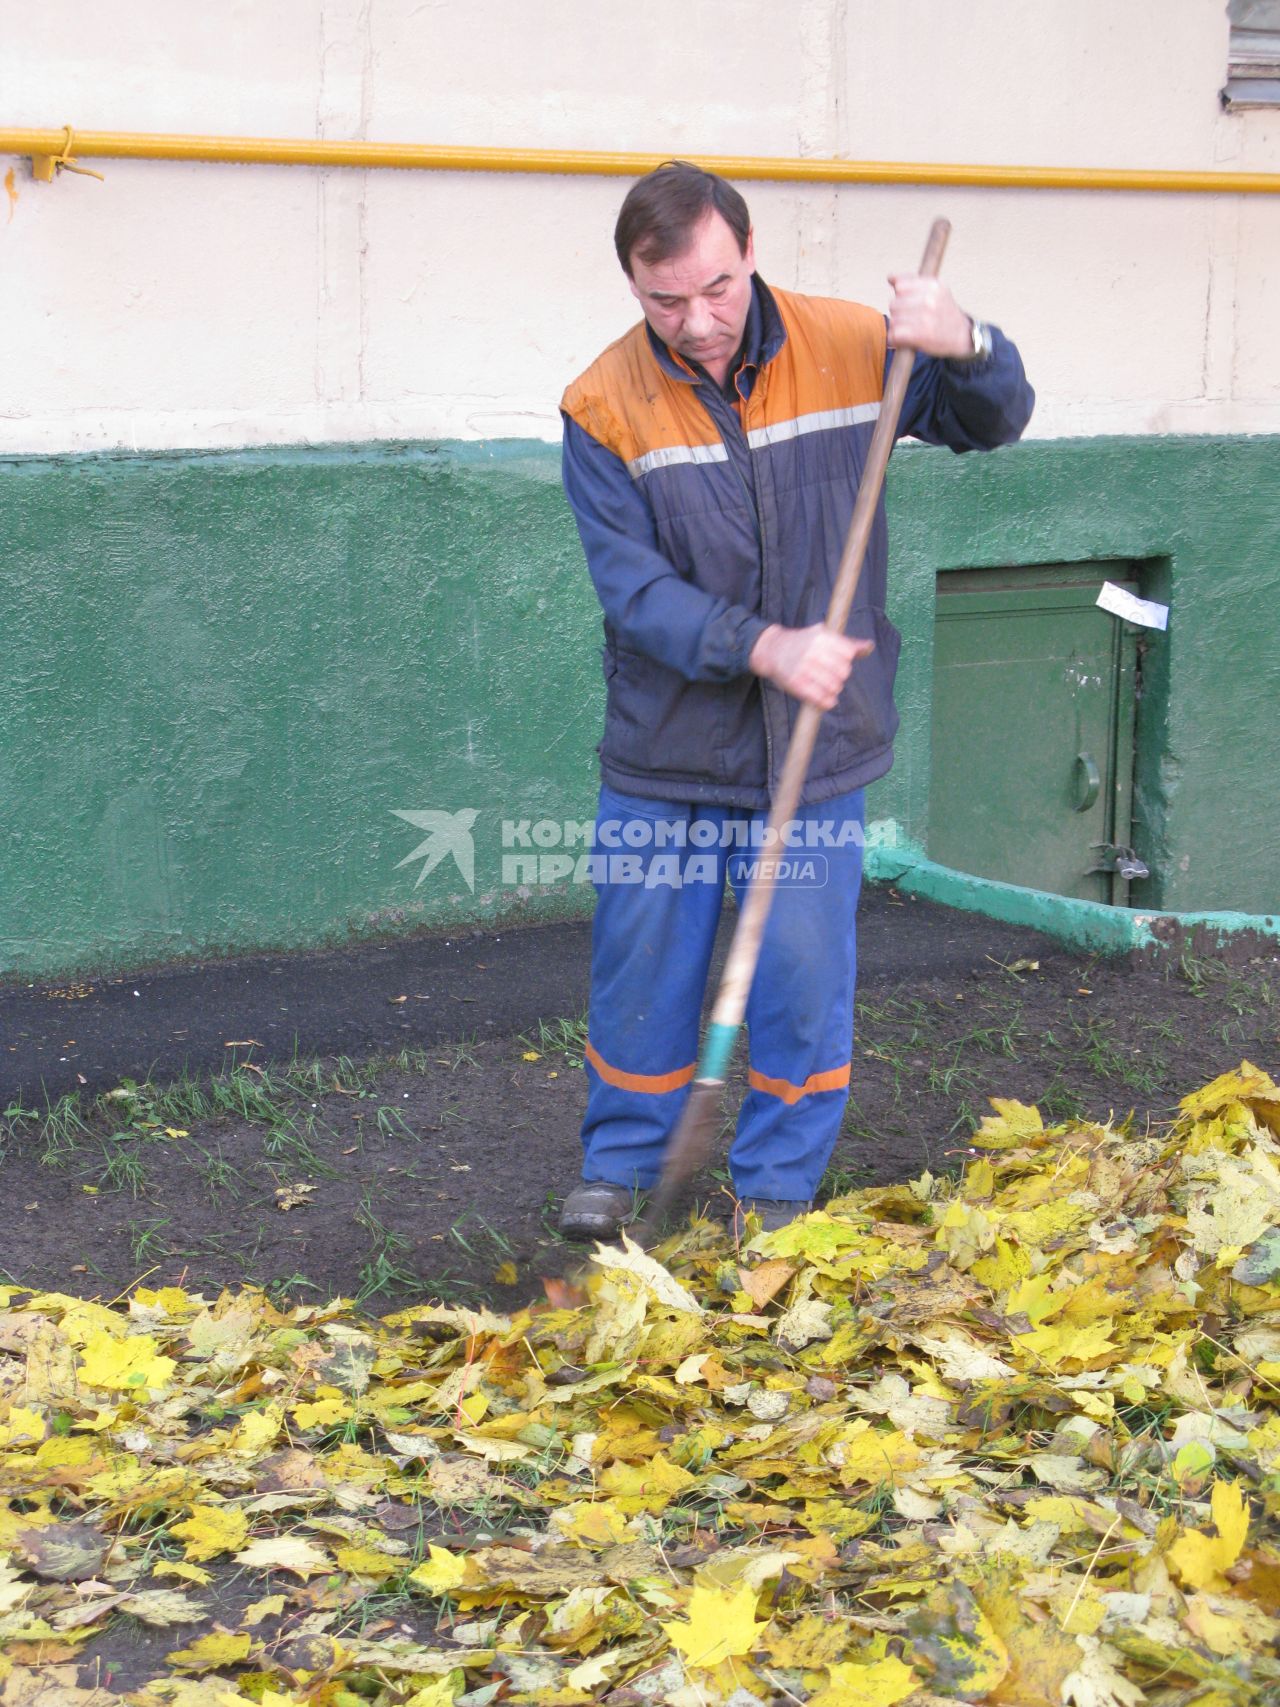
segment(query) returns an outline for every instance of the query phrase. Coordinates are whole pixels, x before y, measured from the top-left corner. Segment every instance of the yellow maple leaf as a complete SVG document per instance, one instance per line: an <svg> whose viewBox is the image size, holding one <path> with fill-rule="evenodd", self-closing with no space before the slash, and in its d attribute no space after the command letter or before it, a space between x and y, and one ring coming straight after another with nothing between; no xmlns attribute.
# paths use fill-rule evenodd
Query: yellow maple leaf
<svg viewBox="0 0 1280 1707"><path fill-rule="evenodd" d="M1070 1296L1068 1291L1053 1291L1054 1274L1047 1270L1034 1276L1028 1273L1009 1289L1002 1306L1005 1316L1025 1315L1033 1327L1039 1326L1063 1308Z"/></svg>
<svg viewBox="0 0 1280 1707"><path fill-rule="evenodd" d="M696 1484L696 1478L688 1471L666 1458L656 1458L636 1465L620 1463L608 1466L601 1474L598 1485L602 1492L615 1501L618 1509L629 1514L645 1511L656 1513L666 1508L675 1496Z"/></svg>
<svg viewBox="0 0 1280 1707"><path fill-rule="evenodd" d="M251 1626L261 1622L268 1618L280 1616L284 1612L285 1598L282 1594L274 1594L262 1598L247 1605L242 1615L242 1625Z"/></svg>
<svg viewBox="0 0 1280 1707"><path fill-rule="evenodd" d="M142 1622L155 1626L162 1627L173 1624L189 1624L199 1622L207 1613L204 1605L177 1590L169 1589L148 1589L126 1593L121 1600L121 1609Z"/></svg>
<svg viewBox="0 0 1280 1707"><path fill-rule="evenodd" d="M266 1405L262 1410L246 1412L240 1419L230 1443L231 1451L256 1457L274 1444L283 1424L283 1410L281 1405Z"/></svg>
<svg viewBox="0 0 1280 1707"><path fill-rule="evenodd" d="M979 1258L972 1266L970 1271L974 1278L997 1293L1005 1292L1031 1273L1031 1260L1029 1254L1019 1246L1003 1238L997 1238L993 1253Z"/></svg>
<svg viewBox="0 0 1280 1707"><path fill-rule="evenodd" d="M865 1511L845 1497L805 1501L803 1516L800 1520L811 1533L817 1535L828 1535L836 1542L842 1544L866 1532L880 1521L880 1513Z"/></svg>
<svg viewBox="0 0 1280 1707"><path fill-rule="evenodd" d="M193 1563L161 1561L154 1566L152 1574L156 1577L175 1577L201 1585L209 1583L212 1579L212 1573Z"/></svg>
<svg viewBox="0 0 1280 1707"><path fill-rule="evenodd" d="M1211 1512L1217 1533L1215 1537L1198 1530L1190 1530L1180 1537L1168 1551L1167 1558L1184 1584L1194 1589L1228 1587L1224 1572L1238 1559L1246 1538L1249 1519L1248 1508L1238 1483L1217 1481L1211 1493Z"/></svg>
<svg viewBox="0 0 1280 1707"><path fill-rule="evenodd" d="M844 1442L840 1474L840 1480L846 1488L861 1483L875 1484L895 1481L906 1473L919 1467L925 1454L908 1435L896 1430L884 1432L863 1426L861 1420L853 1424Z"/></svg>
<svg viewBox="0 0 1280 1707"><path fill-rule="evenodd" d="M193 1670L211 1670L236 1663L248 1657L253 1642L248 1634L216 1631L193 1641L187 1648L169 1652L166 1657L170 1664Z"/></svg>
<svg viewBox="0 0 1280 1707"><path fill-rule="evenodd" d="M184 1557L190 1561L203 1561L224 1552L233 1552L244 1543L250 1525L244 1512L235 1506L204 1504L195 1506L185 1520L172 1526L171 1534L185 1542Z"/></svg>
<svg viewBox="0 0 1280 1707"><path fill-rule="evenodd" d="M606 1652L592 1655L568 1672L565 1680L569 1687L583 1691L589 1691L608 1681L610 1674L622 1664L625 1656L615 1652Z"/></svg>
<svg viewBox="0 0 1280 1707"><path fill-rule="evenodd" d="M1096 1322L1087 1326L1077 1327L1067 1323L1046 1324L1013 1339L1014 1346L1029 1352L1049 1367L1055 1369L1068 1362L1087 1363L1117 1349L1115 1342L1110 1339L1107 1322Z"/></svg>
<svg viewBox="0 0 1280 1707"><path fill-rule="evenodd" d="M127 1392L166 1389L176 1366L175 1360L159 1354L155 1339L150 1334L118 1338L107 1332L98 1331L85 1342L81 1356L80 1378L86 1385Z"/></svg>
<svg viewBox="0 0 1280 1707"><path fill-rule="evenodd" d="M42 1442L46 1432L45 1418L40 1412L20 1406L13 1406L9 1411L6 1420L0 1424L0 1448L8 1449L15 1445Z"/></svg>
<svg viewBox="0 0 1280 1707"><path fill-rule="evenodd" d="M429 1548L428 1559L420 1563L409 1575L409 1581L433 1595L441 1595L461 1585L466 1575L467 1563L465 1558L451 1553L448 1549L432 1544Z"/></svg>
<svg viewBox="0 0 1280 1707"><path fill-rule="evenodd" d="M849 1638L847 1626L842 1622L828 1620L819 1613L808 1612L801 1614L790 1626L776 1627L769 1634L768 1651L771 1664L781 1668L800 1668L812 1671L834 1666L848 1650Z"/></svg>
<svg viewBox="0 0 1280 1707"><path fill-rule="evenodd" d="M352 1402L343 1394L314 1400L298 1402L292 1408L292 1414L300 1429L326 1428L350 1418L353 1414Z"/></svg>
<svg viewBox="0 0 1280 1707"><path fill-rule="evenodd" d="M1011 1666L1008 1650L970 1590L963 1582L943 1580L924 1603L906 1617L916 1652L932 1670L932 1685L935 1692L961 1696L970 1700L982 1700L1000 1684Z"/></svg>
<svg viewBox="0 0 1280 1707"><path fill-rule="evenodd" d="M1078 1640L1054 1626L1053 1620L1033 1624L1019 1595L1016 1576L1006 1570L973 1585L983 1617L1007 1657L1007 1668L1001 1678L989 1687L986 1699L1003 1707L1060 1707L1066 1698L1062 1691L1063 1680L1077 1668L1081 1656Z"/></svg>
<svg viewBox="0 0 1280 1707"><path fill-rule="evenodd" d="M946 1250L952 1267L963 1270L971 1268L984 1251L991 1249L995 1242L995 1234L991 1220L981 1208L958 1199L949 1204L939 1219L935 1239L938 1246Z"/></svg>
<svg viewBox="0 0 1280 1707"><path fill-rule="evenodd" d="M337 1567L345 1573L381 1579L394 1575L400 1570L402 1562L373 1547L352 1545L337 1548L335 1555Z"/></svg>
<svg viewBox="0 0 1280 1707"><path fill-rule="evenodd" d="M990 1101L997 1114L986 1116L973 1136L973 1144L987 1148L1011 1148L1034 1143L1043 1133L1043 1122L1038 1108L1013 1100L991 1097Z"/></svg>
<svg viewBox="0 0 1280 1707"><path fill-rule="evenodd" d="M811 1707L895 1707L896 1703L906 1700L918 1687L918 1678L913 1668L894 1656L886 1657L865 1665L849 1661L828 1667L828 1683L807 1698Z"/></svg>
<svg viewBox="0 0 1280 1707"><path fill-rule="evenodd" d="M236 1562L257 1569L282 1569L292 1571L303 1577L332 1570L332 1564L327 1555L305 1538L291 1535L254 1540L234 1555Z"/></svg>
<svg viewBox="0 0 1280 1707"><path fill-rule="evenodd" d="M696 1584L692 1592L685 1619L663 1623L662 1628L690 1666L712 1668L728 1658L749 1653L762 1627L756 1621L757 1591L745 1584L733 1593Z"/></svg>
<svg viewBox="0 0 1280 1707"><path fill-rule="evenodd" d="M555 1530L566 1539L577 1541L591 1548L622 1543L627 1535L629 1518L611 1500L583 1500L573 1502L554 1513L552 1519Z"/></svg>
<svg viewBox="0 0 1280 1707"><path fill-rule="evenodd" d="M1183 1112L1196 1119L1217 1112L1233 1102L1257 1099L1265 1102L1280 1103L1280 1087L1266 1073L1244 1059L1238 1069L1226 1072L1199 1090L1183 1098L1178 1106Z"/></svg>
<svg viewBox="0 0 1280 1707"><path fill-rule="evenodd" d="M409 1697L404 1707L451 1707L456 1695L456 1688L448 1676L426 1684ZM264 1697L263 1707L269 1707Z"/></svg>

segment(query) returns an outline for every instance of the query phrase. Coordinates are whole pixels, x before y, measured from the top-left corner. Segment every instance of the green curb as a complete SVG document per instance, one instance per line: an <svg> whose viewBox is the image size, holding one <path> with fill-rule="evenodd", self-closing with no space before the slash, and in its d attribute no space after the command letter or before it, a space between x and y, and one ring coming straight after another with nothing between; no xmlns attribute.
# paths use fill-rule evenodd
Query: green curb
<svg viewBox="0 0 1280 1707"><path fill-rule="evenodd" d="M1280 915L1261 915L1230 911L1174 912L1131 910L986 879L937 864L911 845L895 845L891 825L872 825L863 863L867 881L890 883L902 891L946 905L1038 931L1079 949L1110 955L1139 951L1164 951L1192 946L1199 950L1224 949L1256 939L1280 943Z"/></svg>

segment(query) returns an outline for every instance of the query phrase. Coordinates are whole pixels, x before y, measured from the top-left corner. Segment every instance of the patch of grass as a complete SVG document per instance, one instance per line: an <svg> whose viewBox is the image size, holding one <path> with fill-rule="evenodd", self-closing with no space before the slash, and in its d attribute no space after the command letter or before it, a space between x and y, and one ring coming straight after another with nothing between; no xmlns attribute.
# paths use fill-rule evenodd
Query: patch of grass
<svg viewBox="0 0 1280 1707"><path fill-rule="evenodd" d="M325 1093L328 1088L329 1075L323 1062L317 1059L299 1057L296 1048L290 1060L279 1069L281 1080L298 1094L313 1098Z"/></svg>
<svg viewBox="0 0 1280 1707"><path fill-rule="evenodd" d="M1042 1093L1034 1100L1047 1124L1056 1124L1067 1121L1084 1119L1086 1114L1082 1099L1063 1081L1061 1074L1056 1074Z"/></svg>
<svg viewBox="0 0 1280 1707"><path fill-rule="evenodd" d="M468 1210L449 1228L449 1236L475 1261L514 1260L516 1253L515 1248L505 1234L494 1228L475 1211Z"/></svg>
<svg viewBox="0 0 1280 1707"><path fill-rule="evenodd" d="M552 1189L548 1189L539 1212L539 1220L547 1241L554 1244L565 1245L569 1242L563 1238L559 1232L558 1223L562 1205L563 1196Z"/></svg>
<svg viewBox="0 0 1280 1707"><path fill-rule="evenodd" d="M569 1067L579 1069L584 1065L588 1028L588 1019L585 1013L576 1017L562 1017L547 1021L539 1021L536 1036L532 1038L522 1037L520 1041L540 1054L561 1056Z"/></svg>
<svg viewBox="0 0 1280 1707"><path fill-rule="evenodd" d="M1117 1081L1150 1095L1159 1089L1159 1078L1144 1064L1142 1047L1122 1047L1116 1037L1116 1021L1089 1014L1083 1023L1071 1013L1069 1023L1076 1042L1075 1055L1097 1078Z"/></svg>
<svg viewBox="0 0 1280 1707"><path fill-rule="evenodd" d="M164 1231L171 1223L167 1216L142 1224L135 1225L130 1235L130 1250L135 1265L140 1266L154 1262L170 1253L164 1238Z"/></svg>
<svg viewBox="0 0 1280 1707"><path fill-rule="evenodd" d="M1186 982L1192 995L1200 999L1211 998L1227 1006L1239 1017L1257 1013L1260 1008L1271 1008L1275 996L1270 983L1266 978L1252 980L1238 968L1224 961L1184 951L1177 964L1176 974Z"/></svg>
<svg viewBox="0 0 1280 1707"><path fill-rule="evenodd" d="M407 1048L388 1058L390 1066L397 1071L419 1075L429 1074L431 1065L431 1059L423 1048Z"/></svg>
<svg viewBox="0 0 1280 1707"><path fill-rule="evenodd" d="M19 1101L10 1104L0 1117L0 1140L34 1139L41 1151L40 1162L54 1167L68 1165L78 1144L89 1135L78 1094L68 1094L47 1105L43 1113L25 1106Z"/></svg>
<svg viewBox="0 0 1280 1707"><path fill-rule="evenodd" d="M294 1118L280 1118L270 1124L263 1138L264 1155L287 1162L296 1170L310 1172L325 1177L336 1177L337 1171L320 1157L311 1141L316 1135L316 1120L309 1111L302 1119L302 1131Z"/></svg>
<svg viewBox="0 0 1280 1707"><path fill-rule="evenodd" d="M414 1291L432 1301L446 1305L473 1306L478 1300L485 1301L489 1299L489 1287L482 1282L468 1278L449 1267L439 1271L433 1270L430 1275L415 1279Z"/></svg>
<svg viewBox="0 0 1280 1707"><path fill-rule="evenodd" d="M1021 1036L1022 1004L1017 1004L1010 1015L1006 1016L1002 1023L977 1026L958 1040L954 1046L957 1051L969 1048L985 1053L1012 1059L1018 1059L1017 1041Z"/></svg>
<svg viewBox="0 0 1280 1707"><path fill-rule="evenodd" d="M1111 1034L1114 1030L1114 1022L1089 1015L1082 1024L1071 1012L1068 1021L1073 1039L1072 1053L1097 1077L1103 1079L1119 1077L1123 1073L1126 1063Z"/></svg>
<svg viewBox="0 0 1280 1707"><path fill-rule="evenodd" d="M1154 1041L1167 1043L1175 1049L1185 1047L1185 1039L1182 1029L1168 1018L1153 1020L1146 1020L1144 1024L1149 1037Z"/></svg>
<svg viewBox="0 0 1280 1707"><path fill-rule="evenodd" d="M855 1094L850 1094L842 1117L841 1136L848 1139L861 1140L873 1144L879 1140L880 1134L877 1128L870 1119Z"/></svg>
<svg viewBox="0 0 1280 1707"><path fill-rule="evenodd" d="M278 1306L282 1306L294 1298L299 1291L306 1289L320 1294L324 1289L301 1272L296 1272L286 1277L278 1277L271 1280L265 1285L264 1290L268 1297Z"/></svg>
<svg viewBox="0 0 1280 1707"><path fill-rule="evenodd" d="M212 1197L217 1198L222 1192L228 1192L239 1197L237 1186L244 1183L244 1175L224 1157L221 1151L213 1152L197 1146L198 1152L203 1159L197 1166L197 1171L204 1181Z"/></svg>
<svg viewBox="0 0 1280 1707"><path fill-rule="evenodd" d="M445 1046L449 1053L432 1057L435 1064L455 1072L464 1067L479 1070L480 1063L474 1051L478 1039L473 1032L463 1038Z"/></svg>
<svg viewBox="0 0 1280 1707"><path fill-rule="evenodd" d="M148 1190L151 1182L144 1163L129 1134L104 1142L102 1149L104 1166L101 1178L110 1189L117 1191L128 1191L135 1200Z"/></svg>
<svg viewBox="0 0 1280 1707"><path fill-rule="evenodd" d="M383 1104L377 1108L375 1117L379 1132L386 1138L406 1137L415 1142L420 1142L421 1135L415 1132L405 1120L402 1111L392 1104Z"/></svg>
<svg viewBox="0 0 1280 1707"><path fill-rule="evenodd" d="M864 1165L831 1162L817 1187L817 1200L822 1203L851 1194L865 1187L872 1177L872 1169Z"/></svg>
<svg viewBox="0 0 1280 1707"><path fill-rule="evenodd" d="M928 1064L924 1073L924 1087L931 1093L950 1100L961 1090L975 1090L979 1087L977 1070L964 1058L964 1042L950 1046L948 1058Z"/></svg>
<svg viewBox="0 0 1280 1707"><path fill-rule="evenodd" d="M958 1132L970 1133L978 1130L984 1117L984 1111L975 1107L968 1097L963 1095L956 1101L956 1115L948 1132L949 1137Z"/></svg>
<svg viewBox="0 0 1280 1707"><path fill-rule="evenodd" d="M357 1303L362 1304L372 1297L396 1288L420 1292L421 1285L416 1274L406 1265L404 1253L410 1249L410 1239L386 1226L374 1208L371 1194L367 1189L361 1196L354 1218L372 1238L372 1248L358 1271Z"/></svg>
<svg viewBox="0 0 1280 1707"><path fill-rule="evenodd" d="M154 1117L176 1126L208 1119L216 1111L213 1099L199 1081L184 1072L178 1079L164 1087L155 1087L149 1083L139 1088L139 1095L154 1112Z"/></svg>
<svg viewBox="0 0 1280 1707"><path fill-rule="evenodd" d="M243 1228L218 1232L207 1232L195 1242L189 1244L184 1254L195 1267L202 1259L211 1264L216 1264L220 1275L229 1270L235 1270L241 1283L250 1278L250 1266L261 1244L262 1231L258 1226L251 1249L245 1249L245 1233ZM262 1285L264 1292L270 1284L271 1276L258 1278L251 1283Z"/></svg>

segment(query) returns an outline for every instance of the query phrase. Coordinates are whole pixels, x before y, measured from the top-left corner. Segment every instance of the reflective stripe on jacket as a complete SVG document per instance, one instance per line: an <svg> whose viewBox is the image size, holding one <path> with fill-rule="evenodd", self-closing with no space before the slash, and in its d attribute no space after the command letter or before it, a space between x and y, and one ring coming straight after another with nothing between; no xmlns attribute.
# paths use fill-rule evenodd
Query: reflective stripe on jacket
<svg viewBox="0 0 1280 1707"><path fill-rule="evenodd" d="M886 369L886 325L881 313L856 304L771 290L756 280L758 349L746 353L756 372L738 378L736 405L653 336L643 321L610 347L565 393L565 484L605 615L606 721L600 752L604 782L641 796L755 806L769 803L798 706L786 694L748 672L748 654L765 625L801 627L823 620L883 392ZM837 707L824 716L803 800L814 802L852 791L888 771L897 719L892 692L900 638L885 613L887 539L883 502L878 507L848 633L875 641L875 652L856 664ZM919 358L900 430L960 449L987 448L1019 436L1033 401L1015 349L997 334L995 354L971 369Z"/></svg>

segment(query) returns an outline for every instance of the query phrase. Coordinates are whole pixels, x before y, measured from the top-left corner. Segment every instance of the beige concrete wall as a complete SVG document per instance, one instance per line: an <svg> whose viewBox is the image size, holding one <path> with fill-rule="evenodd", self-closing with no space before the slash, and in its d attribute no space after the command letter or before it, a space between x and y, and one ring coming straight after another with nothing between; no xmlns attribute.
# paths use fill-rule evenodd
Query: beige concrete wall
<svg viewBox="0 0 1280 1707"><path fill-rule="evenodd" d="M65 0L57 9L11 8L0 63L0 123L126 130L264 134L718 154L745 153L939 161L1280 170L1280 113L1222 114L1216 97L1226 70L1226 0L734 0L651 0L643 10L589 0L231 0L191 8L153 0ZM6 330L0 449L13 452L443 437L555 436L562 384L636 317L609 243L620 180L104 162L105 183L67 174L45 187L15 158L10 195L0 202L0 314ZM1276 336L1280 198L748 185L763 276L785 286L885 302L887 271L914 263L932 215L945 212L956 227L946 272L962 302L1017 336L1041 399L1033 431L1047 437L1100 433L1280 431L1280 341Z"/></svg>

